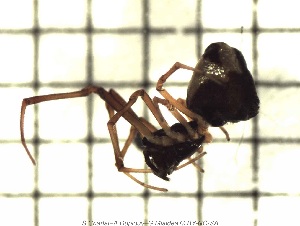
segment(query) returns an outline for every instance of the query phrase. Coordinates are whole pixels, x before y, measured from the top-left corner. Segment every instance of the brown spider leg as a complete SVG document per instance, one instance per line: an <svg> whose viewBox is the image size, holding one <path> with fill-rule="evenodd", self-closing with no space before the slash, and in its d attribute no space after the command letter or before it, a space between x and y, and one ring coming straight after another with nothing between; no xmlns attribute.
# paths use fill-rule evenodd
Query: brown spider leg
<svg viewBox="0 0 300 226"><path fill-rule="evenodd" d="M157 128L145 119L146 118L141 117L139 118L142 123L153 133L153 132L157 131Z"/></svg>
<svg viewBox="0 0 300 226"><path fill-rule="evenodd" d="M178 111L174 106L170 104L168 100L159 98L158 97L154 97L153 100L154 103L158 108L158 104L161 104L165 106L179 122L184 126L188 133L191 138L197 139L198 137L198 133L194 130L192 128L188 123L188 122Z"/></svg>
<svg viewBox="0 0 300 226"><path fill-rule="evenodd" d="M102 87L88 86L79 91L64 93L53 94L37 96L32 97L23 99L21 110L20 122L21 140L24 147L33 164L37 164L30 153L27 147L24 134L24 120L26 108L29 105L35 104L48 101L54 100L74 98L80 97L84 97L94 93L98 94L106 103L110 116L114 110L118 111L122 109L125 103L119 94L112 90L109 92L105 91ZM139 131L141 134L151 136L151 131L143 124L132 110L129 107L126 112L122 114L125 119L130 123L140 129ZM152 186L139 181L127 172L134 172L149 173L153 172L149 169L134 169L126 168L123 173L138 183L148 188L155 189L161 191L168 191L165 189ZM123 164L122 160L122 156L121 152L115 152L116 160L116 164ZM128 148L133 138L132 131L129 135L128 140L125 144L124 150ZM116 143L115 139L112 137L112 144ZM125 150L123 156L124 156L126 152Z"/></svg>
<svg viewBox="0 0 300 226"><path fill-rule="evenodd" d="M124 162L124 156L126 155L127 151L133 140L136 136L138 131L136 129L133 125L131 125L129 135L122 149L122 152L121 150L119 155L118 153L118 157L122 159ZM114 115L115 113L113 108L111 107L106 103L106 107L109 115L110 120ZM117 131L116 127L115 130ZM148 171L151 172L151 170Z"/></svg>
<svg viewBox="0 0 300 226"><path fill-rule="evenodd" d="M192 162L193 166L197 168L199 171L203 173L204 171L204 169L199 166L196 162ZM200 154L203 152L203 146L202 146L196 151ZM190 157L187 159L192 160L192 158ZM206 152L205 153L206 155Z"/></svg>
<svg viewBox="0 0 300 226"><path fill-rule="evenodd" d="M202 158L205 154L207 154L206 152L202 152L203 148L201 147L199 151L200 154L193 158L189 159L190 160L185 163L175 168L177 169L174 170L178 170L182 168L187 166L187 165L195 163L198 159ZM201 172L205 172L204 171L200 166L196 164L197 165L195 165L197 169Z"/></svg>
<svg viewBox="0 0 300 226"><path fill-rule="evenodd" d="M157 83L156 88L157 91L176 108L188 117L197 120L198 125L200 125L200 133L206 131L208 126L208 125L203 118L199 115L189 110L186 106L182 100L179 101L174 99L163 87L163 85L170 76L176 71L181 68L182 69L190 70L196 72L201 73L200 71L192 67L186 65L179 62L176 62L165 74L161 76ZM228 132L226 131L224 127L220 128L223 132L225 134L226 138L228 141L230 140ZM217 80L212 77L208 77L217 83L221 82Z"/></svg>
<svg viewBox="0 0 300 226"><path fill-rule="evenodd" d="M115 125L122 115L129 109L131 105L127 105L120 111L113 115L113 109L109 109L111 108L107 104L110 117L110 118L109 122L107 124L111 139L114 151L116 163L116 166L119 172L122 172L130 178L139 184L147 188L165 192L168 191L167 189L153 186L142 182L135 177L130 174L131 173L152 173L152 169L139 169L129 168L124 166L124 157L126 153L128 148L132 142L136 134L137 129L132 126L130 132L130 133L126 141L122 150L122 152L120 149L118 136L117 132L116 127Z"/></svg>
<svg viewBox="0 0 300 226"><path fill-rule="evenodd" d="M110 105L106 103L106 107L108 111L110 119L108 123L108 127L110 132L115 154L116 161L116 165L118 169L118 171L122 172L137 183L147 188L148 188L160 191L167 191L167 189L163 188L156 187L142 182L135 177L130 174L130 172L139 173L152 173L152 169L137 169L129 168L124 166L124 158L130 145L137 134L137 130L133 125L131 126L129 135L121 151L119 145L116 146L116 143L118 143L118 137L115 125L114 130L111 134L111 125L115 124L118 121L119 117L114 117L114 109L109 106ZM127 104L126 102L118 93L111 89L109 92L119 103L123 105L123 106ZM152 132L156 131L156 128L150 123L146 120L140 116L139 120ZM132 111L133 115L134 113L131 108L127 108L127 111Z"/></svg>
<svg viewBox="0 0 300 226"><path fill-rule="evenodd" d="M166 99L162 99L154 96L153 101L156 105L157 104L159 103L165 106L181 124L185 127L189 134L189 136L195 139L197 139L198 134L196 133L188 123L186 119L177 111L177 109L172 106ZM188 165L192 163L199 171L203 173L205 171L192 159L196 159L196 160L202 157L205 154L199 154L202 155L198 158L198 156L194 158L188 157L189 161L186 163L176 168L176 170ZM197 152L200 153L203 151L203 147L201 146ZM185 100L182 99L178 99L179 102L184 103L185 103Z"/></svg>
<svg viewBox="0 0 300 226"><path fill-rule="evenodd" d="M182 98L178 98L177 101L178 103L186 107L187 107L186 100ZM186 115L186 116L190 122L192 119Z"/></svg>
<svg viewBox="0 0 300 226"><path fill-rule="evenodd" d="M22 144L25 149L27 154L35 166L36 163L27 146L24 133L24 120L26 108L29 105L37 104L38 103L45 102L53 100L65 99L83 97L90 95L92 93L98 94L105 102L111 106L114 110L119 111L123 108L124 103L121 99L123 98L117 98L118 94L114 91L107 92L106 90L101 87L91 86L87 86L81 90L73 92L61 93L45 95L37 96L32 97L23 99L21 108L20 121L20 126L21 140ZM142 135L145 136L151 137L152 135L151 131L143 124L132 110L128 110L128 111L124 113L123 117L131 124L135 126Z"/></svg>
<svg viewBox="0 0 300 226"><path fill-rule="evenodd" d="M115 100L122 106L122 109L127 103L114 89L110 89L109 92L109 93L114 99ZM137 117L138 117L132 109L130 109L132 108L128 109L128 112L133 115Z"/></svg>
<svg viewBox="0 0 300 226"><path fill-rule="evenodd" d="M152 100L149 96L145 91L145 90L141 89L136 91L131 95L129 100L127 104L128 104L128 107L132 106L136 101L138 97L141 97L142 99L150 110L160 125L165 132L167 136L168 137L161 137L161 139L159 142L157 138L153 139L153 137L147 137L148 140L153 143L158 144L158 142L162 145L166 146L169 145L173 144L173 140L176 140L180 142L184 142L186 137L179 133L177 133L171 130L170 127L161 113L159 109L155 105Z"/></svg>
<svg viewBox="0 0 300 226"><path fill-rule="evenodd" d="M81 90L81 91L72 92L68 93L62 93L45 95L32 97L23 99L21 108L20 121L20 126L21 140L22 144L26 151L33 164L36 165L36 163L28 148L26 144L24 133L24 120L26 108L29 105L31 105L39 103L48 101L61 99L74 98L81 97L89 95L89 93L85 91Z"/></svg>
<svg viewBox="0 0 300 226"><path fill-rule="evenodd" d="M186 107L186 100L182 98L178 98L177 101L178 102L182 105Z"/></svg>
<svg viewBox="0 0 300 226"><path fill-rule="evenodd" d="M219 127L224 134L225 134L227 141L230 141L230 137L228 131L222 126Z"/></svg>
<svg viewBox="0 0 300 226"><path fill-rule="evenodd" d="M167 100L175 107L181 112L186 115L190 118L197 120L198 125L205 130L207 129L208 125L203 119L201 116L191 111L185 106L175 100L163 87L163 85L168 78L169 77L177 70L181 68L184 69L199 72L198 70L192 67L183 64L178 62L176 62L165 74L161 76L157 83L156 90Z"/></svg>

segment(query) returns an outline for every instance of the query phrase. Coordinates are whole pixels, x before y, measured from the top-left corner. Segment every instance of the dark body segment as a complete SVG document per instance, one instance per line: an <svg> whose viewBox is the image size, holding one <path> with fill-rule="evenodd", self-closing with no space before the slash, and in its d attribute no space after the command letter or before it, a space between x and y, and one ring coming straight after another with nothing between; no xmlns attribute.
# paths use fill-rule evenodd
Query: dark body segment
<svg viewBox="0 0 300 226"><path fill-rule="evenodd" d="M257 115L259 108L259 100L252 76L247 67L244 57L240 51L227 45L227 44L221 42L219 43L213 43L207 47L202 57L196 66L200 73L194 73L188 87L187 96L187 107L194 112L200 115L212 126L221 126L229 122L235 123L235 122L247 120Z"/></svg>
<svg viewBox="0 0 300 226"><path fill-rule="evenodd" d="M156 145L152 143L145 138L143 138L142 142L145 147L143 152L145 159L146 164L150 167L155 175L163 179L168 181L169 179L166 175L170 175L183 160L193 155L199 148L205 139L204 135L194 140L188 140L183 143L177 143L170 146L164 146ZM182 134L187 135L187 132L184 126L179 123L177 123L171 126L171 130ZM161 129L154 132L153 134L159 137L166 136L165 132ZM189 122L189 123L193 129L197 129L197 123L194 121Z"/></svg>

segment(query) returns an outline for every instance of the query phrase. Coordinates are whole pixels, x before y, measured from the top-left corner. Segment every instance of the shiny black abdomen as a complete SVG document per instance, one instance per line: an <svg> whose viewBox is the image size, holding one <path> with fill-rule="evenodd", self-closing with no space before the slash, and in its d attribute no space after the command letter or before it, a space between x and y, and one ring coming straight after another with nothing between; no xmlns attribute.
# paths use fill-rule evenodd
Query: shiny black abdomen
<svg viewBox="0 0 300 226"><path fill-rule="evenodd" d="M224 43L212 43L206 50L196 67L201 73L194 73L188 87L187 96L187 107L194 112L200 115L212 126L221 126L229 122L236 122L250 119L258 114L259 106L259 100L252 76L248 69L244 58L241 52L234 48L230 47Z"/></svg>

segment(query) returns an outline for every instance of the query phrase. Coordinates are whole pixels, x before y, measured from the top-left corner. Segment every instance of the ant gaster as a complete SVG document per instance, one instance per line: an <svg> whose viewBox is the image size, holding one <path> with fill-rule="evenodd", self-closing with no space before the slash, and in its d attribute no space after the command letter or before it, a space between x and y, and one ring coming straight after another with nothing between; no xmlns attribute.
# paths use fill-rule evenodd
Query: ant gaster
<svg viewBox="0 0 300 226"><path fill-rule="evenodd" d="M110 119L107 123L114 151L116 166L118 171L122 172L136 182L145 187L161 191L167 191L167 189L153 186L143 183L130 173L152 173L165 180L169 180L167 175L190 164L194 165L203 173L202 168L194 162L206 154L203 150L202 144L212 142L212 137L208 131L208 126L218 126L230 141L229 135L223 126L228 122L236 122L249 119L257 115L259 107L259 101L251 74L248 70L242 53L224 43L212 43L205 51L195 68L176 62L167 73L160 77L157 83L156 89L165 99L154 97L152 100L145 90L137 90L132 94L127 103L113 88L108 91L101 87L88 86L79 91L38 96L23 99L20 120L21 142L34 165L34 160L27 147L24 135L24 122L26 107L33 104L54 100L74 98L87 96L93 93L98 94L105 102ZM179 68L193 71L193 75L188 87L186 100L180 98L176 100L162 87L165 81ZM144 148L143 152L148 169L138 169L125 167L124 158L129 147L138 133L141 135ZM131 107L136 101L140 96L163 129L158 130L144 118L138 117ZM120 149L118 135L115 125L121 116L131 124L130 133L122 149ZM167 108L179 122L169 127L159 108L159 103ZM192 158L194 153L199 154ZM180 165L183 160L187 161Z"/></svg>

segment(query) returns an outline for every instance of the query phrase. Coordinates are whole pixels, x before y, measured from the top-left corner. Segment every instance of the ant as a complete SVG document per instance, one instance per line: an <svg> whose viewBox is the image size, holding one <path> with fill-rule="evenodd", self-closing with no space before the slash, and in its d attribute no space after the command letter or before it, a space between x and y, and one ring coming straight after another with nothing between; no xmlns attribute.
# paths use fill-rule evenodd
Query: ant
<svg viewBox="0 0 300 226"><path fill-rule="evenodd" d="M145 184L130 174L133 173L152 173L165 180L169 180L168 175L190 164L195 165L202 173L204 170L195 162L206 154L203 150L203 143L212 143L212 136L208 131L209 126L218 127L222 130L229 142L229 134L223 126L228 122L234 123L250 119L258 114L259 106L259 100L252 76L247 67L244 57L240 51L222 42L209 44L195 68L177 62L157 81L156 90L165 98L154 97L153 99L142 89L134 92L127 103L113 88L106 92L105 88L90 85L78 91L66 93L61 93L38 96L23 99L21 109L20 125L21 141L32 163L36 164L27 147L24 135L24 121L26 106L34 104L54 100L84 97L93 93L99 95L104 101L110 118L107 124L113 146L116 165L118 171L123 173L142 186L159 191L167 191L167 189ZM184 69L194 71L188 87L186 99L174 99L163 86L167 79L178 69ZM129 147L138 133L141 137L144 148L143 152L148 169L137 169L125 167L124 158ZM157 130L152 124L142 117L138 117L131 107L140 96L156 119L162 129ZM118 135L115 125L121 116L131 124L129 135L122 149L120 149ZM159 104L165 106L179 122L169 127L159 108ZM179 164L184 160L188 160L183 164ZM197 152L197 157L191 157Z"/></svg>

